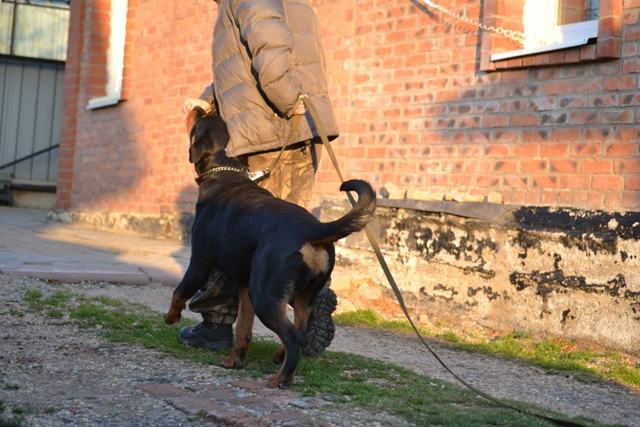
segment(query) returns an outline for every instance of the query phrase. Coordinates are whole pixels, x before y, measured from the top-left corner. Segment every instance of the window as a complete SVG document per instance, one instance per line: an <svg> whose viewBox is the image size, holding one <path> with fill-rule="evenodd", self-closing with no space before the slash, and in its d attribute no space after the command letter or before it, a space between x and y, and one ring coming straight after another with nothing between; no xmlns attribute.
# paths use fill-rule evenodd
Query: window
<svg viewBox="0 0 640 427"><path fill-rule="evenodd" d="M486 32L482 35L482 60L481 69L486 70L590 61L607 58L619 58L621 43L620 37L623 0L487 0L484 9L485 24L502 30L507 34L516 34L516 37L502 37L498 34Z"/></svg>
<svg viewBox="0 0 640 427"><path fill-rule="evenodd" d="M55 0L0 0L0 54L23 57L60 61L66 61L67 41L69 22L69 1Z"/></svg>
<svg viewBox="0 0 640 427"><path fill-rule="evenodd" d="M106 82L105 89L106 95L90 99L86 108L89 109L94 109L117 104L121 100L125 47L126 25L127 20L128 0L112 0L110 3L110 21L109 26L110 30L107 54L106 76Z"/></svg>
<svg viewBox="0 0 640 427"><path fill-rule="evenodd" d="M595 40L598 34L598 26L599 0L524 0L522 21L524 29L524 48L499 54L492 55L491 60L496 61L514 57L568 48L587 44L591 40Z"/></svg>
<svg viewBox="0 0 640 427"><path fill-rule="evenodd" d="M526 48L545 46L551 46L562 43L567 43L579 40L586 40L597 37L598 17L599 12L598 8L599 0L527 0L525 3L523 21L527 38L525 44Z"/></svg>

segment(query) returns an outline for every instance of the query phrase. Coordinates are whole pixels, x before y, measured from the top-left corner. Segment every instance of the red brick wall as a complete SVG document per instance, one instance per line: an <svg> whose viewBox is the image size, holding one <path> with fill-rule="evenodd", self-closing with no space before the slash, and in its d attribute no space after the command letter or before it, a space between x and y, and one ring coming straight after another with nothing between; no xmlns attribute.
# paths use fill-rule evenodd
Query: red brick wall
<svg viewBox="0 0 640 427"><path fill-rule="evenodd" d="M452 191L480 195L498 191L507 203L639 210L640 204L640 146L638 132L640 93L638 89L638 41L640 37L639 2L627 1L619 19L622 44L620 59L485 72L479 70L481 38L471 25L457 23L436 10L431 15L413 2L402 0L357 0L352 3L351 28L330 17L324 25L336 24L345 30L341 34L349 39L350 53L329 50L329 57L340 56L350 73L348 91L348 120L340 149L349 176L364 176L379 187L388 181L405 188L415 188L438 194ZM484 12L475 0L439 0L438 3L475 20ZM606 8L615 11L618 1L614 0ZM606 34L616 31L613 23ZM320 186L325 192L332 184ZM567 49L567 58L575 50Z"/></svg>
<svg viewBox="0 0 640 427"><path fill-rule="evenodd" d="M140 0L129 0L123 93L124 101L115 106L91 110L86 109L89 98L105 94L96 92L104 82L95 83L105 76L99 60L105 57L105 48L91 42L102 29L106 18L108 27L109 1L94 0L83 2L72 2L69 51L65 80L65 99L58 194L58 207L66 210L157 213L192 211L197 191L193 178L193 168L188 161L188 141L179 112L182 101L189 96L198 96L211 79L210 56L213 23L217 14L217 6L210 0L152 2Z"/></svg>
<svg viewBox="0 0 640 427"><path fill-rule="evenodd" d="M483 39L474 28L409 0L314 0L324 28L332 97L338 114L342 135L334 144L346 177L368 178L377 189L389 181L402 188L421 190L436 196L452 192L478 196L499 192L506 203L640 210L639 72L640 0L610 0L624 5L618 25L621 58L571 64L567 63L485 72L480 67ZM130 0L125 86L126 101L117 106L93 111L84 110L88 99L86 82L89 64L79 60L87 50L86 36L95 26L94 1L73 2L59 187L59 206L66 209L160 213L192 210L195 190L187 157L187 140L177 111L184 97L197 94L209 80L211 29L217 12L214 2L203 0L154 2ZM337 194L338 181L325 154L318 176L316 203L322 195ZM440 4L474 19L486 12L478 0L436 0ZM576 51L566 50L562 58L572 58Z"/></svg>

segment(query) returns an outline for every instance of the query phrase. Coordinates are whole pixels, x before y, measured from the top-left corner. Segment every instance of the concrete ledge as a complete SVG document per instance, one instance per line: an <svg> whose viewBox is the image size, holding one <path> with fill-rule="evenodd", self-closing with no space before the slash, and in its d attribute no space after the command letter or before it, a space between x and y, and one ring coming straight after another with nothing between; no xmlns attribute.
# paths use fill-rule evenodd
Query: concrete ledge
<svg viewBox="0 0 640 427"><path fill-rule="evenodd" d="M396 199L398 200L380 198L378 201L378 206L382 207L404 209L408 209L425 212L435 212L449 214L463 217L487 220L488 221L498 222L507 214L520 208L520 205L508 205L483 202L473 202L437 201L431 201L404 199Z"/></svg>
<svg viewBox="0 0 640 427"><path fill-rule="evenodd" d="M98 228L109 230L132 232L148 237L169 239L186 242L190 242L190 232L195 214L188 213L166 214L143 214L120 212L85 212L63 211L51 211L48 215L49 220L67 223L80 223L89 224Z"/></svg>
<svg viewBox="0 0 640 427"><path fill-rule="evenodd" d="M0 274L15 276L23 276L37 278L45 280L58 280L56 281L75 283L85 281L120 283L132 285L140 285L152 283L150 276L143 272L139 271L126 272L110 270L105 270L63 269L53 269L26 267L22 266L16 267L10 267L4 266L0 268Z"/></svg>
<svg viewBox="0 0 640 427"><path fill-rule="evenodd" d="M381 200L370 228L380 243L394 276L407 300L413 305L436 317L464 319L499 330L525 331L593 341L603 346L640 355L640 262L640 214L563 208L510 206L479 202ZM338 218L351 208L346 200L336 198L323 201L321 219L326 222ZM368 248L369 244L362 232L345 238L340 244L350 248ZM380 272L373 273L375 281L388 287L385 276Z"/></svg>

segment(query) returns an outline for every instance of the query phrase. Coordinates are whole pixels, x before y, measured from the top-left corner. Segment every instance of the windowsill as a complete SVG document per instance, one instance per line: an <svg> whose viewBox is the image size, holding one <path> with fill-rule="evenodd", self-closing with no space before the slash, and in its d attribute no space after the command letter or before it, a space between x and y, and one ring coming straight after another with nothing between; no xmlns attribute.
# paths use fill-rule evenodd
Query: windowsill
<svg viewBox="0 0 640 427"><path fill-rule="evenodd" d="M494 62L514 58L550 52L581 46L588 44L596 39L587 38L587 39L572 40L572 41L543 46L522 49L491 55L490 61Z"/></svg>
<svg viewBox="0 0 640 427"><path fill-rule="evenodd" d="M88 110L96 109L109 106L116 105L120 100L120 96L107 96L96 98L90 99L86 108Z"/></svg>

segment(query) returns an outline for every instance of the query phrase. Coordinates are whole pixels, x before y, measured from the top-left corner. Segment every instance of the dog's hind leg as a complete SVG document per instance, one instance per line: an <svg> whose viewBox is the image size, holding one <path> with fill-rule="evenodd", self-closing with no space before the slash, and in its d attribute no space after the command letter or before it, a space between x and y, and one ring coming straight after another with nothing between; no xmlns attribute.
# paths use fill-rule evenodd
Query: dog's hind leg
<svg viewBox="0 0 640 427"><path fill-rule="evenodd" d="M300 356L303 334L297 330L288 318L286 314L286 308L287 304L286 300L278 301L268 298L257 298L252 294L252 299L256 314L260 320L266 327L275 332L281 341L284 349L283 356L283 362L278 373L269 380L269 387L274 388L278 387L283 389L287 388L292 384L296 369Z"/></svg>
<svg viewBox="0 0 640 427"><path fill-rule="evenodd" d="M300 332L290 322L278 335L283 345L284 351L284 360L277 374L269 379L269 387L285 389L289 388L293 382L300 356L303 334Z"/></svg>
<svg viewBox="0 0 640 427"><path fill-rule="evenodd" d="M274 388L288 388L293 381L297 365L300 357L303 335L288 318L287 313L288 303L294 294L295 284L304 267L301 254L297 251L290 251L282 247L281 242L271 242L263 246L259 246L255 253L252 263L249 293L256 315L262 323L279 337L284 349L283 362L277 374L269 380L269 387Z"/></svg>
<svg viewBox="0 0 640 427"><path fill-rule="evenodd" d="M240 369L244 369L249 350L250 343L252 338L252 332L255 315L251 301L249 297L249 292L248 287L243 287L240 293L240 299L238 316L236 326L236 338L233 349L230 355L222 361L222 366L226 368Z"/></svg>
<svg viewBox="0 0 640 427"><path fill-rule="evenodd" d="M294 326L299 332L303 334L303 340L306 333L308 321L311 313L311 307L307 305L307 300L304 300L299 297L295 300L290 302L289 304L294 307ZM283 364L286 354L285 347L283 344L272 356L272 360L277 364Z"/></svg>

